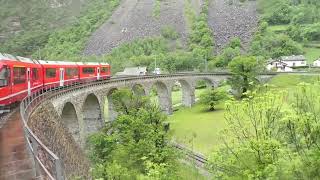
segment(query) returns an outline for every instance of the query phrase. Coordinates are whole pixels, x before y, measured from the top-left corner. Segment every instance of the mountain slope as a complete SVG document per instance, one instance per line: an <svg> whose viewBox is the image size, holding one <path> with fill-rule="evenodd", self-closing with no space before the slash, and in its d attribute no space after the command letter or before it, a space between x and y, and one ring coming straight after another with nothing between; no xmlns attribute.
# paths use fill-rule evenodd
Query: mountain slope
<svg viewBox="0 0 320 180"><path fill-rule="evenodd" d="M186 29L186 25L184 15L184 0L167 0L163 1L149 0L124 0L117 10L113 13L112 17L93 34L88 42L84 51L84 55L100 55L108 53L114 48L126 42L130 42L134 39L160 35L162 27L168 25L172 26L180 33L182 40L186 40L187 36Z"/></svg>
<svg viewBox="0 0 320 180"><path fill-rule="evenodd" d="M242 41L245 48L247 48L250 42L252 36L256 29L258 22L257 4L256 1L247 1L244 3L240 3L239 0L232 0L228 1L222 0L212 0L209 9L209 24L213 30L215 38L216 46L215 51L220 52L227 43L234 37L239 37Z"/></svg>

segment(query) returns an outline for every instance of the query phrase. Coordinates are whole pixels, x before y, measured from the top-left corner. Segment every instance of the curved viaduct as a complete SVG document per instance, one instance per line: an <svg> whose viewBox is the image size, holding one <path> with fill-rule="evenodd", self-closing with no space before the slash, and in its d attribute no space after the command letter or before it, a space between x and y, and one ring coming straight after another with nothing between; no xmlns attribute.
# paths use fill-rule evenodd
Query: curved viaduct
<svg viewBox="0 0 320 180"><path fill-rule="evenodd" d="M77 175L84 173L83 168L89 168L85 158L79 158L83 152L77 147L85 147L85 141L89 134L97 131L104 126L105 122L112 121L116 118L117 114L113 109L111 95L115 90L126 87L131 89L135 93L149 94L154 86L157 90L160 108L167 114L172 114L172 104L171 93L176 82L181 83L182 95L182 105L190 107L195 103L195 89L197 81L201 80L205 80L208 86L217 87L221 81L225 80L231 75L228 73L208 73L204 74L180 74L168 75L146 76L132 77L112 79L107 81L94 82L87 85L69 87L55 91L46 97L43 95L51 93L45 93L32 96L30 99L23 103L21 111L25 124L25 128L31 133L26 133L27 138L33 136L39 137L40 145L37 141L32 145L44 146L61 160L64 176ZM108 100L108 111L109 116L105 120L104 113L105 101ZM259 76L260 80L268 79L277 74L264 74ZM32 152L35 157L39 156L39 152ZM29 102L37 102L30 108ZM38 161L46 161L39 158ZM40 98L36 99L41 96L46 98Z"/></svg>

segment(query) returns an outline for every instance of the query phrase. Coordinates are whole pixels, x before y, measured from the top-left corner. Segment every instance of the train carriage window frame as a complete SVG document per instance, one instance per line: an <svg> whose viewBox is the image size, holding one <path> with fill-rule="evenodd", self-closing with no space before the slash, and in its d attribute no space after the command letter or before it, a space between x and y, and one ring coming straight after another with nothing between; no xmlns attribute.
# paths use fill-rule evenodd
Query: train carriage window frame
<svg viewBox="0 0 320 180"><path fill-rule="evenodd" d="M32 68L32 80L35 81L39 80L40 79L39 74L39 69L37 68Z"/></svg>
<svg viewBox="0 0 320 180"><path fill-rule="evenodd" d="M55 68L46 68L45 72L46 70L46 78L56 78L57 72L56 73L57 69Z"/></svg>
<svg viewBox="0 0 320 180"><path fill-rule="evenodd" d="M3 87L9 86L10 82L10 68L6 66L2 66L4 67L0 70L0 88Z"/></svg>
<svg viewBox="0 0 320 180"><path fill-rule="evenodd" d="M26 67L13 67L13 84L15 85L22 84L26 83L27 80L26 73L27 75L26 71Z"/></svg>
<svg viewBox="0 0 320 180"><path fill-rule="evenodd" d="M94 74L95 72L95 67L83 67L82 69L82 73L85 74Z"/></svg>
<svg viewBox="0 0 320 180"><path fill-rule="evenodd" d="M108 69L110 68L106 67L102 67L101 69L101 73L108 73L109 70Z"/></svg>
<svg viewBox="0 0 320 180"><path fill-rule="evenodd" d="M78 77L78 68L66 68L65 71L66 76L68 79Z"/></svg>

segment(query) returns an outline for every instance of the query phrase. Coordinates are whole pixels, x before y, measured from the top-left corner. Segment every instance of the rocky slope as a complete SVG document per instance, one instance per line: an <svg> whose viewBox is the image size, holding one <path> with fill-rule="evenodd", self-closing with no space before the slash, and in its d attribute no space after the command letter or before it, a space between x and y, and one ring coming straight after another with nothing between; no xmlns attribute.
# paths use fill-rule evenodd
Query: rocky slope
<svg viewBox="0 0 320 180"><path fill-rule="evenodd" d="M220 52L225 45L234 37L239 37L242 41L244 49L247 49L253 33L254 33L258 23L257 2L255 1L246 1L245 3L241 3L237 0L213 0L210 4L209 11L209 25L213 28L214 32L216 47L216 52ZM228 2L234 2L231 4Z"/></svg>
<svg viewBox="0 0 320 180"><path fill-rule="evenodd" d="M140 38L160 35L162 27L168 25L172 26L180 33L183 40L186 40L187 35L186 30L186 24L184 16L184 0L164 0L160 1L160 12L159 16L154 16L155 6L155 0L123 0L122 4L119 7L113 14L111 18L94 33L89 40L84 51L84 55L100 55L108 53L114 48L125 42L129 42L135 39Z"/></svg>

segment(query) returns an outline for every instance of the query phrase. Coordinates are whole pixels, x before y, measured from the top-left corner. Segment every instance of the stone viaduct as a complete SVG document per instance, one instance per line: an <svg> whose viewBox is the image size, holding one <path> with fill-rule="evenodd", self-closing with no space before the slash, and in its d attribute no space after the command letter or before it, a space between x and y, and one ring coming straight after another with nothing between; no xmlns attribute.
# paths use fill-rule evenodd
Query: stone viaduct
<svg viewBox="0 0 320 180"><path fill-rule="evenodd" d="M196 83L200 80L204 80L209 87L217 87L221 81L226 80L229 76L229 74L223 73L217 73L213 74L201 74L193 75L195 74L151 76L132 78L127 78L112 80L108 83L101 85L82 89L75 92L66 94L52 99L52 103L60 117L62 121L78 144L83 145L88 134L95 132L103 126L105 122L112 121L116 118L117 114L114 110L111 95L116 90L122 88L130 88L135 93L143 93L143 95L149 95L153 87L156 88L158 96L159 107L167 114L172 114L172 102L171 93L174 86L177 82L181 85L182 95L182 106L191 107L195 102L195 91ZM108 116L106 120L104 115L106 102L108 102ZM273 75L261 75L260 78L267 78Z"/></svg>
<svg viewBox="0 0 320 180"><path fill-rule="evenodd" d="M199 80L204 80L209 87L217 87L221 81L225 80L231 75L227 73L208 73L204 74L199 73L195 74L177 74L150 76L126 77L94 82L87 84L72 86L33 95L27 98L21 103L20 108L21 115L24 123L25 135L28 140L31 152L37 165L43 169L47 169L47 174L57 177L53 179L69 179L76 176L88 178L90 166L85 154L86 146L86 140L89 134L96 132L104 126L106 122L111 122L116 119L117 113L114 109L112 101L111 94L118 89L123 88L130 88L135 94L149 95L154 87L157 90L158 102L161 109L168 114L172 114L172 99L171 94L175 85L180 84L182 91L182 105L190 107L195 103L195 91L196 85ZM264 74L259 76L260 81L268 80L277 74ZM108 117L105 117L105 110L108 111Z"/></svg>

